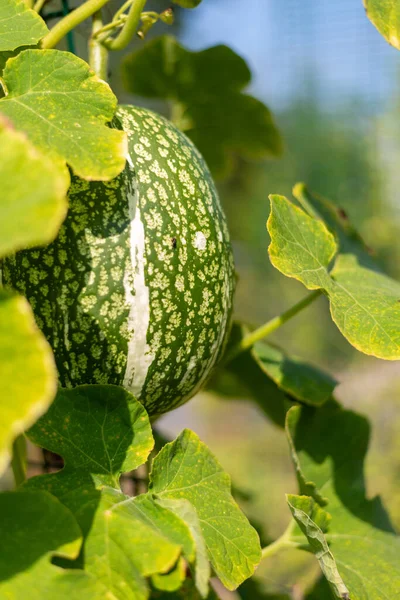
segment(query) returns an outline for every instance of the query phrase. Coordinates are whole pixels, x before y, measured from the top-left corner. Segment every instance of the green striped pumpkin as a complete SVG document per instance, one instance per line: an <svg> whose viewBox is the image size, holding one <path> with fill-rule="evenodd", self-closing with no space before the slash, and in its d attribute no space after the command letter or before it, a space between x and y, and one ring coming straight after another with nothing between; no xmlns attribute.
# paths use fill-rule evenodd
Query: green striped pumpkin
<svg viewBox="0 0 400 600"><path fill-rule="evenodd" d="M234 284L234 268L227 226L212 179L202 157L190 141L167 120L145 109L127 106L118 108L117 118L128 135L128 160L124 172L111 182L89 182L73 177L69 195L69 212L56 240L45 248L22 251L5 262L3 269L4 282L27 296L33 308L37 321L53 348L62 386L69 387L83 384L105 383L122 385L142 401L150 414L161 414L185 402L203 385L220 355L230 322Z"/></svg>

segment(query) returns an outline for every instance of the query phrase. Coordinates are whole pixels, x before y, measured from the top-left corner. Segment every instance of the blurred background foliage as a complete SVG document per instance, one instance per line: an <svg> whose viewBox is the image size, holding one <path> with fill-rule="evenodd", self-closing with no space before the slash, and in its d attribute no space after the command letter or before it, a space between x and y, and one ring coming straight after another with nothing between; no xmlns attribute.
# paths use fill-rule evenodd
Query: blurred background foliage
<svg viewBox="0 0 400 600"><path fill-rule="evenodd" d="M388 45L366 18L361 0L206 0L194 11L176 9L175 26L155 25L147 39L166 32L174 34L183 45L194 51L221 43L229 45L248 62L254 76L249 92L269 106L284 140L283 156L262 162L237 160L232 176L218 184L231 231L238 275L235 317L257 326L289 307L306 294L302 285L279 274L269 263L267 249L269 241L265 225L269 210L268 193L290 194L294 183L302 181L343 208L389 274L400 279L400 53ZM290 518L283 494L297 491L284 433L263 416L257 407L243 398L225 399L204 391L188 404L160 420L159 427L164 434L173 436L185 426L194 429L216 454L226 470L231 474L237 498L260 532L264 544L281 534ZM338 379L337 397L347 406L371 417L372 435L366 467L369 494L381 494L399 531L400 525L400 367L359 354L342 337L329 317L327 300L321 298L273 336L284 348L326 369ZM306 555L294 564L290 557L278 555L272 565L261 566L255 578L240 590L241 598L300 599L316 574L314 560ZM114 53L110 66L110 83L120 100L148 106L167 114L167 107L162 102L133 97L124 90L120 70L121 53ZM90 24L85 22L74 34L79 53L84 56ZM308 598L316 600L328 597L323 583ZM149 9L164 10L169 5L165 0L149 1ZM120 2L111 2L106 8L110 18ZM144 42L135 41L136 50Z"/></svg>

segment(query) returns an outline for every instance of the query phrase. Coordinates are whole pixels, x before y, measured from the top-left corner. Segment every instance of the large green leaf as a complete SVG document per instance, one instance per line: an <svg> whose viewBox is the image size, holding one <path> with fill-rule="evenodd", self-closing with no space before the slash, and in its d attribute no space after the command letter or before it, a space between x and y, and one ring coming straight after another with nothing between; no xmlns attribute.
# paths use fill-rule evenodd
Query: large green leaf
<svg viewBox="0 0 400 600"><path fill-rule="evenodd" d="M24 0L2 0L0 6L0 52L7 51L11 51L21 46L36 45L48 32L46 24L36 11L28 8Z"/></svg>
<svg viewBox="0 0 400 600"><path fill-rule="evenodd" d="M363 0L366 11L369 18L384 38L392 45L398 49L400 49L400 6L397 0Z"/></svg>
<svg viewBox="0 0 400 600"><path fill-rule="evenodd" d="M268 228L271 238L269 253L272 264L283 273L300 281L309 289L321 289L329 296L332 318L342 333L352 345L364 353L388 360L400 359L400 284L386 276L359 265L355 255L338 255L333 271L328 270L337 249L335 240L322 221L309 216L282 196L271 196L271 214L268 220Z"/></svg>
<svg viewBox="0 0 400 600"><path fill-rule="evenodd" d="M320 504L324 504L332 517L324 537L334 558L339 573L349 591L351 600L376 600L400 598L400 564L398 558L400 554L400 538L395 533L379 499L366 499L363 465L369 439L368 422L357 414L343 409L337 403L330 401L318 410L296 407L291 408L287 416L287 431L301 493L312 497ZM313 522L321 529L321 524Z"/></svg>
<svg viewBox="0 0 400 600"><path fill-rule="evenodd" d="M17 56L8 60L2 76L3 85L6 96L0 100L0 112L11 119L15 126L26 133L29 138L39 149L53 157L67 162L78 176L87 179L110 180L121 172L124 167L126 155L126 137L124 132L105 126L113 117L116 107L116 98L107 84L98 78L84 61L70 53L56 50L25 50Z"/></svg>
<svg viewBox="0 0 400 600"><path fill-rule="evenodd" d="M198 52L190 52L169 36L163 36L147 43L143 48L127 57L123 64L123 74L126 87L131 92L142 96L159 98L172 101L174 106L172 119L194 142L205 158L214 176L225 176L232 170L234 163L233 159L236 155L251 158L260 158L281 153L281 140L270 113L265 105L242 91L250 81L251 75L245 61L226 46L217 46Z"/></svg>
<svg viewBox="0 0 400 600"><path fill-rule="evenodd" d="M56 236L59 227L66 214L67 206L66 195L68 190L70 179L68 171L65 166L57 164L37 150L27 139L24 134L13 130L6 121L0 118L0 178L1 184L0 207L0 257L25 247L48 243Z"/></svg>
<svg viewBox="0 0 400 600"><path fill-rule="evenodd" d="M234 589L247 578L252 575L261 557L258 536L231 496L230 487L230 479L208 449L192 431L184 430L173 443L167 444L155 458L150 478L149 491L164 499L186 499L193 505L197 512L211 563L217 575L228 589Z"/></svg>
<svg viewBox="0 0 400 600"><path fill-rule="evenodd" d="M51 483L50 491L59 497L83 484L91 483L95 486L102 484L111 485L117 488L120 474L134 469L145 462L154 445L149 419L143 406L128 392L122 388L110 385L85 385L70 389L60 389L50 409L27 433L30 440L39 445L62 456L65 463L64 469L47 480Z"/></svg>
<svg viewBox="0 0 400 600"><path fill-rule="evenodd" d="M56 369L51 350L48 344L37 327L29 304L23 297L9 294L0 291L0 379L1 383L0 406L1 417L0 424L0 474L4 471L10 456L10 450L13 439L33 423L48 407L56 393L57 379Z"/></svg>
<svg viewBox="0 0 400 600"><path fill-rule="evenodd" d="M84 545L80 563L105 585L106 589L118 598L125 589L126 598L137 600L148 597L148 587L144 578L169 572L183 554L188 563L194 565L196 584L204 597L208 591L209 565L205 561L204 543L195 511L186 500L159 501L149 494L130 499L120 491L118 480L120 473L134 469L145 462L154 444L148 417L142 405L124 389L114 386L79 386L70 390L60 390L50 410L29 430L28 435L32 441L63 456L65 463L64 469L55 474L32 478L25 485L30 488L47 490L60 499L74 514L84 534Z"/></svg>
<svg viewBox="0 0 400 600"><path fill-rule="evenodd" d="M0 535L2 542L2 548L0 552L0 600L55 600L69 600L73 598L88 598L102 600L107 600L106 589L89 574L80 570L64 570L50 563L51 558L55 556L73 559L78 555L82 540L81 532L71 512L54 497L43 491L19 491L0 494Z"/></svg>

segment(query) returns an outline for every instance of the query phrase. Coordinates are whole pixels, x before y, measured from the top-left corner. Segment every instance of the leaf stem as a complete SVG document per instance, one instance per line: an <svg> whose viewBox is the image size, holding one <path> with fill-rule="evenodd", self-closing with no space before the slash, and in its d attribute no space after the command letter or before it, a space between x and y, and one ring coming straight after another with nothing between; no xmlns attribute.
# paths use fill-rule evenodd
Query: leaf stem
<svg viewBox="0 0 400 600"><path fill-rule="evenodd" d="M34 3L33 8L36 12L40 13L46 1L47 0L36 0L35 5Z"/></svg>
<svg viewBox="0 0 400 600"><path fill-rule="evenodd" d="M232 360L241 353L249 349L258 341L270 335L288 321L308 306L322 294L321 290L315 290L289 309L278 316L272 319L244 337L228 353L224 361L226 363Z"/></svg>
<svg viewBox="0 0 400 600"><path fill-rule="evenodd" d="M105 41L104 44L109 50L122 50L128 45L135 33L139 24L142 12L146 4L147 0L133 0L126 22L124 26L116 38Z"/></svg>
<svg viewBox="0 0 400 600"><path fill-rule="evenodd" d="M88 0L86 2L71 12L58 22L43 39L41 42L41 47L45 49L54 48L71 30L101 9L110 0Z"/></svg>
<svg viewBox="0 0 400 600"><path fill-rule="evenodd" d="M18 487L26 480L26 441L24 435L19 435L14 441L13 445L12 458L11 464L14 476L15 486Z"/></svg>
<svg viewBox="0 0 400 600"><path fill-rule="evenodd" d="M290 539L296 526L296 522L292 519L286 529L280 537L276 540L267 546L262 549L262 556L261 560L269 558L281 550L281 549L290 547L295 548L304 548L304 543L294 541Z"/></svg>
<svg viewBox="0 0 400 600"><path fill-rule="evenodd" d="M92 68L100 79L107 81L108 71L108 50L100 42L96 37L97 32L101 30L103 26L101 11L97 11L93 16L92 35L89 41L88 47L89 49L89 63Z"/></svg>

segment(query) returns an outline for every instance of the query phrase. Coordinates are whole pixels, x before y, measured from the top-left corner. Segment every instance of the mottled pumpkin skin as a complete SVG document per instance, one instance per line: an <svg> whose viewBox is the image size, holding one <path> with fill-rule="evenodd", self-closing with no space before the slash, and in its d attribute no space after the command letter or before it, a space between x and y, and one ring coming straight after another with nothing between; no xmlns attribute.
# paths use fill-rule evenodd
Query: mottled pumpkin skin
<svg viewBox="0 0 400 600"><path fill-rule="evenodd" d="M33 308L38 324L54 349L61 385L66 387L98 383L122 385L142 401L150 414L161 414L185 402L203 385L220 355L230 322L234 287L234 268L227 226L211 176L202 158L191 142L167 120L145 109L133 107L120 107L117 118L128 135L129 155L126 168L120 176L109 183L84 181L74 177L69 194L69 212L56 240L46 248L23 251L6 261L3 268L3 281L27 296Z"/></svg>

